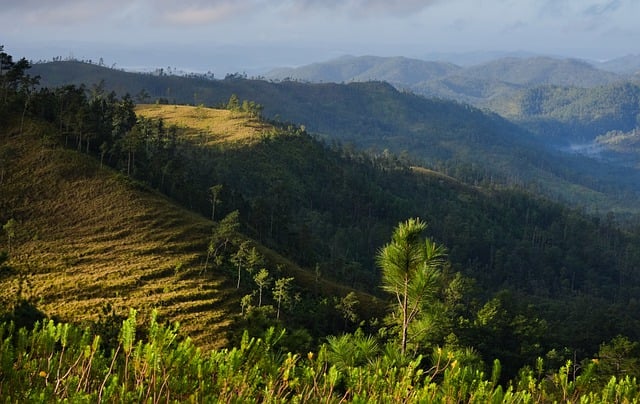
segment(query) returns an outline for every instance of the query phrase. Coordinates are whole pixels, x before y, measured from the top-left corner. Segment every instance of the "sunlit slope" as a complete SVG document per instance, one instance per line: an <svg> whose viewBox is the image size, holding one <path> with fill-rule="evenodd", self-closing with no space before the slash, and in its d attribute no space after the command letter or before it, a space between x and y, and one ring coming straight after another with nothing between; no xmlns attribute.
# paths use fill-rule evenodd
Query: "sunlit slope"
<svg viewBox="0 0 640 404"><path fill-rule="evenodd" d="M270 129L269 125L257 118L244 113L223 109L177 105L146 104L136 106L136 114L151 119L157 119L162 118L167 125L174 125L180 130L180 136L201 145L210 145L220 143L246 143L258 137L266 131Z"/></svg>
<svg viewBox="0 0 640 404"><path fill-rule="evenodd" d="M136 106L136 114L147 119L162 119L167 126L176 125L180 138L188 140L202 151L211 146L216 147L224 144L223 150L226 150L220 158L234 160L237 156L231 156L231 150L238 152L247 158L241 160L243 165L250 164L262 171L277 170L279 166L276 158L269 158L265 160L263 152L257 152L261 157L256 157L252 148L256 146L262 136L287 136L268 123L248 113L213 108L172 105L147 104ZM370 294L327 279L318 279L314 271L300 267L297 263L260 244L256 243L258 250L271 264L283 268L287 275L295 278L296 284L307 290L313 290L325 296L343 296L355 290L362 304L362 313L371 316L378 315L385 306ZM300 144L292 143L285 153L290 157L298 154L304 158L309 151ZM294 173L292 182L299 181L298 175Z"/></svg>
<svg viewBox="0 0 640 404"><path fill-rule="evenodd" d="M5 156L11 156L0 189L0 205L3 223L11 216L18 222L10 263L18 273L0 278L0 295L3 304L13 304L20 295L34 303L39 310L66 321L96 320L106 304L111 304L121 312L132 306L147 314L156 306L164 319L181 322L181 328L201 346L219 346L225 343L224 332L240 308L234 287L225 288L223 275L207 272L201 273L211 222L177 206L162 196L107 168L100 168L98 161L73 151L42 146L40 137L32 134L23 135L0 133L0 146Z"/></svg>
<svg viewBox="0 0 640 404"><path fill-rule="evenodd" d="M47 142L47 133L55 133L55 128L33 125L20 135L16 129L0 130L0 168L4 170L0 186L0 226L12 218L17 221L16 235L12 241L10 266L15 269L14 273L0 272L0 304L7 308L24 298L39 310L63 321L80 322L97 320L108 306L115 307L118 314L126 314L129 308L138 308L141 317L149 315L152 308L158 308L163 320L180 322L182 331L203 348L218 347L226 343L226 331L233 330L235 321L240 313L240 298L245 291L238 291L226 273L209 268L203 272L207 244L214 224L205 218L181 207L163 195L115 171L86 154ZM250 147L253 139L271 131L273 127L240 113L206 108L165 106L141 106L137 111L140 116L162 117L167 125L176 125L180 136L201 145L224 143L239 148ZM344 296L354 289L325 279L318 280L316 275L275 252L255 243L261 253L273 267L278 266L301 287L326 296ZM381 310L381 303L369 295L359 292L363 314L373 315ZM0 251L7 249L6 235L0 231ZM204 144L199 140L203 136L209 139Z"/></svg>

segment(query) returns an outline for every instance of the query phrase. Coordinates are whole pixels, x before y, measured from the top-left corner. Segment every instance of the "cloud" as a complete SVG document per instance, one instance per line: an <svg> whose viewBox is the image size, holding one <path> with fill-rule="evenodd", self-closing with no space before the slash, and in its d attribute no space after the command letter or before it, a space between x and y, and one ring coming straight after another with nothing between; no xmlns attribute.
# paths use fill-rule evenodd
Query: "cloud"
<svg viewBox="0 0 640 404"><path fill-rule="evenodd" d="M161 8L157 11L161 21L176 25L200 25L213 23L225 20L236 16L250 9L252 1L224 0L211 2L197 1L182 1L178 3L174 2L163 1Z"/></svg>
<svg viewBox="0 0 640 404"><path fill-rule="evenodd" d="M174 25L206 24L239 15L261 1L259 0L215 0L211 1L197 0L112 0L106 1L84 0L0 0L0 6L3 12L25 20L29 23L36 23L46 25L55 25L86 22L91 21L119 21L130 17L126 10L143 11L145 21L157 21Z"/></svg>
<svg viewBox="0 0 640 404"><path fill-rule="evenodd" d="M410 43L417 49L432 47L469 49L480 47L495 48L507 46L544 48L561 44L566 47L586 47L596 43L631 43L637 36L637 17L640 13L640 0L103 0L0 0L1 39L6 42L93 41L130 44L160 42L188 43L205 39L211 43L226 43L241 44L260 40L264 42L283 43L304 47L313 44L346 53L375 53L385 45L394 52L400 52L399 45Z"/></svg>
<svg viewBox="0 0 640 404"><path fill-rule="evenodd" d="M597 3L599 4L594 4L586 8L583 12L583 14L589 16L598 17L603 15L608 14L617 10L621 7L622 3L620 0L609 0L603 4Z"/></svg>
<svg viewBox="0 0 640 404"><path fill-rule="evenodd" d="M48 25L55 25L99 21L117 21L126 17L124 10L146 10L144 18L149 22L155 22L177 26L203 25L225 21L244 16L259 16L264 13L277 14L282 18L292 15L302 19L317 17L320 11L332 16L343 16L353 19L363 19L375 17L403 17L415 14L437 3L444 3L448 0L180 0L114 0L106 1L84 0L0 0L0 5L6 18L9 13L14 17L23 19L30 23ZM462 0L449 0L458 2Z"/></svg>
<svg viewBox="0 0 640 404"><path fill-rule="evenodd" d="M405 16L420 12L432 5L437 3L444 2L444 0L299 0L290 2L290 6L293 10L304 11L322 9L332 11L347 12L349 16L362 17L366 17L382 15Z"/></svg>
<svg viewBox="0 0 640 404"><path fill-rule="evenodd" d="M1 6L6 15L15 21L23 21L27 23L43 25L62 25L92 22L101 17L113 13L130 2L126 0L112 0L108 2L97 2L90 0L58 0L54 1L42 0L23 0L21 1L2 1Z"/></svg>
<svg viewBox="0 0 640 404"><path fill-rule="evenodd" d="M43 9L47 9L54 8L62 6L67 6L74 3L83 2L80 0L61 0L54 2L49 1L45 0L24 0L20 1L4 0L0 4L4 11L11 11L15 10L24 11Z"/></svg>
<svg viewBox="0 0 640 404"><path fill-rule="evenodd" d="M242 15L259 15L265 12L280 14L284 18L282 13L296 16L296 18L315 17L318 11L325 11L332 15L343 15L353 18L362 18L376 16L394 16L401 17L417 13L434 4L446 0L212 0L185 0L178 2L171 0L158 0L153 6L157 14L162 21L177 25L204 24L217 22L230 19Z"/></svg>

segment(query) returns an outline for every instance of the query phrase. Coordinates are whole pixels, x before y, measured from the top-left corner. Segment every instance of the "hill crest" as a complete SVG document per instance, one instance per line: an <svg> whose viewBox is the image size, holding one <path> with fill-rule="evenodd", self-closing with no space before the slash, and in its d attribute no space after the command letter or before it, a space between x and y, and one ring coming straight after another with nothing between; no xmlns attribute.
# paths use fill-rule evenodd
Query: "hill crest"
<svg viewBox="0 0 640 404"><path fill-rule="evenodd" d="M315 82L329 82L386 81L397 85L406 86L416 84L423 81L442 77L460 71L461 67L445 62L426 61L404 57L352 56L344 56L327 62L316 63L295 68L283 68L275 69L266 74L268 78L278 80L288 79Z"/></svg>
<svg viewBox="0 0 640 404"><path fill-rule="evenodd" d="M211 146L222 143L235 144L248 144L255 141L266 133L274 131L274 127L263 121L259 117L237 111L199 106L148 104L138 104L135 109L137 115L150 119L161 119L168 125L174 125L180 130L179 137L203 146Z"/></svg>

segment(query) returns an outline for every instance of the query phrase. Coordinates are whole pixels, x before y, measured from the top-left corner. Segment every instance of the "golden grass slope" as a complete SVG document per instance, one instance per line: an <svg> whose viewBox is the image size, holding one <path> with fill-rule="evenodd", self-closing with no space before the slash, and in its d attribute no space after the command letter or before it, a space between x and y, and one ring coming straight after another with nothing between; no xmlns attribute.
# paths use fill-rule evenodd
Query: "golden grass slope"
<svg viewBox="0 0 640 404"><path fill-rule="evenodd" d="M242 112L210 108L199 106L198 107L178 105L143 104L136 107L136 114L151 119L157 119L162 118L168 126L175 125L179 130L180 136L203 146L224 143L236 143L245 144L257 139L266 132L273 128L258 118Z"/></svg>
<svg viewBox="0 0 640 404"><path fill-rule="evenodd" d="M277 134L278 130L271 125L250 114L242 112L196 106L149 104L136 105L136 114L149 119L158 119L162 118L167 126L175 125L178 129L180 137L204 148L223 144L227 147L249 147L264 135ZM281 255L261 245L256 245L260 251L270 262L283 267L287 276L293 276L298 284L310 290L315 290L325 296L344 296L355 289L326 279L318 280L313 271L305 270ZM362 308L362 314L366 316L374 316L384 311L384 303L364 291L355 291L358 295Z"/></svg>
<svg viewBox="0 0 640 404"><path fill-rule="evenodd" d="M16 237L13 241L10 264L19 273L12 275L0 274L0 305L5 309L25 297L40 310L63 321L77 322L97 320L108 304L116 308L119 314L126 314L129 308L139 309L141 319L157 307L163 319L180 322L182 331L204 349L226 345L226 336L240 312L240 294L226 276L211 269L201 274L213 222L175 204L164 196L107 167L101 168L96 159L72 150L47 146L42 135L54 129L33 124L23 133L0 127L0 154L3 172L0 185L0 226L12 217L18 222ZM222 143L243 147L276 130L271 126L242 113L198 107L154 105L138 107L137 113L148 118L163 118L167 125L179 126L179 135L196 140L204 147ZM314 274L274 252L256 243L261 253L274 265L283 265L286 276L294 276L299 285L327 296L344 296L354 289L325 279L318 280ZM384 305L377 299L361 290L358 294L366 317L382 311ZM7 248L6 235L0 230L0 251ZM206 132L207 142L201 143L202 132Z"/></svg>
<svg viewBox="0 0 640 404"><path fill-rule="evenodd" d="M0 217L12 217L19 222L9 264L21 275L0 277L0 304L8 306L17 301L19 292L48 315L67 321L96 320L107 302L124 312L131 306L146 315L156 307L164 319L180 322L182 330L203 348L218 347L225 344L225 332L240 308L235 288L226 288L224 275L212 273L199 274L212 224L207 220L175 205L164 197L107 168L101 169L94 159L70 150L43 147L34 131L44 130L33 127L30 134L0 133L0 146L10 158L0 189ZM1 234L0 250L6 248L6 236Z"/></svg>

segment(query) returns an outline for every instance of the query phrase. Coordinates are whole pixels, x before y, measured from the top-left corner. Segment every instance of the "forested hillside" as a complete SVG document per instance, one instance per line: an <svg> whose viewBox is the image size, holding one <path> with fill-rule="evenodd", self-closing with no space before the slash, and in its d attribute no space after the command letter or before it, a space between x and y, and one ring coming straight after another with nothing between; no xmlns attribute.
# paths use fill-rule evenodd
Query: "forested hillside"
<svg viewBox="0 0 640 404"><path fill-rule="evenodd" d="M617 73L630 74L637 74L640 70L640 55L636 54L630 54L625 56L624 56L601 62L594 64L599 68Z"/></svg>
<svg viewBox="0 0 640 404"><path fill-rule="evenodd" d="M465 69L463 74L468 77L491 80L496 80L524 86L537 86L551 84L562 86L591 87L612 83L622 79L619 75L598 69L586 62L575 59L566 59L546 57L532 57L528 58L503 58Z"/></svg>
<svg viewBox="0 0 640 404"><path fill-rule="evenodd" d="M137 123L131 102L104 94L88 99L82 90L68 87L53 92L45 91L32 95L28 116L24 121L11 114L3 114L2 144L0 150L2 173L0 207L0 220L3 226L1 264L3 314L23 325L40 318L49 317L67 321L93 323L106 339L113 337L111 330L131 306L148 314L152 308L162 308L162 320L182 322L182 329L202 348L219 347L234 339L246 320L260 329L261 325L240 315L258 304L252 271L269 271L265 280L264 301L271 303L273 283L285 278L291 294L303 285L307 291L304 302L297 301L300 319L306 305L315 304L320 312L314 320L324 333L328 324L342 323L334 302L353 290L302 270L290 261L238 232L240 225L237 213L221 206L214 222L214 213L199 215L180 206L158 191L177 197L193 208L207 204L206 211L211 212L211 189L204 188L204 197L194 183L184 180L197 162L188 162L186 135L180 140L174 128L142 119ZM263 135L246 118L232 117L230 111L222 111L216 130L235 127L242 142ZM368 305L355 311L372 315L378 308L363 291L355 297ZM287 294L286 316L291 316L291 296ZM266 323L277 315L266 311ZM61 105L66 105L63 115L57 115ZM301 322L292 319L290 330ZM180 162L190 168L182 171ZM194 191L190 198L180 197Z"/></svg>
<svg viewBox="0 0 640 404"><path fill-rule="evenodd" d="M305 127L306 131L320 136L330 144L336 142L379 153L385 149L471 184L481 183L515 185L533 189L552 198L594 211L634 212L640 180L638 171L577 155L569 155L552 150L531 133L499 117L468 106L449 101L432 99L397 91L389 84L377 82L355 83L344 85L332 83L312 84L293 82L274 83L261 80L251 80L233 75L223 80L165 75L134 74L78 62L55 62L35 66L35 71L44 75L43 84L56 85L85 82L88 87L97 86L123 94L126 90L142 102L149 100L213 106L226 105L232 95L261 105L264 116L279 122L294 122Z"/></svg>
<svg viewBox="0 0 640 404"><path fill-rule="evenodd" d="M576 143L592 141L596 137L612 130L627 131L634 129L640 125L640 85L627 82L592 88L549 86L526 89L507 106L503 107L506 115L522 123L541 136L559 143Z"/></svg>
<svg viewBox="0 0 640 404"><path fill-rule="evenodd" d="M399 89L408 89L418 94L460 101L489 109L522 125L540 136L544 141L562 145L575 144L581 146L610 131L631 131L638 126L640 111L637 82L633 75L637 70L637 57L630 56L605 63L590 63L578 60L543 57L511 58L502 58L478 65L463 67L399 58L345 57L330 61L297 68L276 70L266 76L270 78L299 80L314 82L361 82L371 80L381 80L389 82ZM609 160L615 163L620 158L626 161L625 157L613 154Z"/></svg>
<svg viewBox="0 0 640 404"><path fill-rule="evenodd" d="M399 58L347 57L292 69L277 69L266 76L275 79L290 79L314 82L358 82L374 80L386 81L401 89L408 89L418 94L456 100L488 108L508 118L513 119L539 134L556 142L586 142L611 130L628 131L638 126L637 117L640 112L637 93L637 83L631 75L637 71L637 57L631 56L603 63L590 63L578 60L544 57L502 58L469 67L447 66L447 64Z"/></svg>
<svg viewBox="0 0 640 404"><path fill-rule="evenodd" d="M0 119L0 221L2 225L0 277L5 305L3 319L30 326L34 318L46 319L32 331L16 331L12 325L2 326L0 386L11 400L60 398L132 400L158 396L197 401L209 397L241 397L250 400L282 399L373 400L509 401L598 400L637 397L637 355L640 327L638 304L640 224L632 219L620 228L614 214L599 218L517 188L491 186L485 181L472 185L385 150L365 151L310 135L303 126L263 118L266 106L233 93L219 106L135 105L129 96L121 97L100 85L40 88L26 61L15 63L4 54ZM451 114L449 122L464 118L462 133L473 134L481 124L512 126L501 120L487 121L477 109L430 101L432 116ZM359 86L299 87L335 90L340 107L354 115L365 111L345 95ZM410 126L411 118L426 112L409 110L424 99L408 96L414 103L385 103ZM281 89L265 82L233 79L222 81L231 88ZM381 83L370 83L371 104L386 94L400 94ZM138 310L146 325L136 333L136 312L125 318L129 308ZM328 93L311 92L308 97L329 104ZM182 336L164 321L181 321ZM52 317L77 324L69 326L45 320ZM226 343L229 350L200 351ZM500 139L492 126L486 139ZM151 310L159 308L160 322Z"/></svg>

